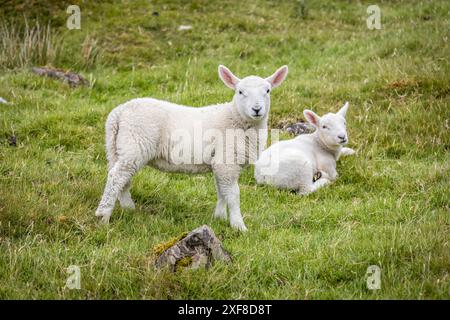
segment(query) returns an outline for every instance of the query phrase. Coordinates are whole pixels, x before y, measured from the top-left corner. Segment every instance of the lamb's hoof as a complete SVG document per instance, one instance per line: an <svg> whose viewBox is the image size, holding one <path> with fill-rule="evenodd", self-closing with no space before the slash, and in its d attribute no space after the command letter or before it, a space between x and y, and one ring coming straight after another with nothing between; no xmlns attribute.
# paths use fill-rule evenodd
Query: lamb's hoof
<svg viewBox="0 0 450 320"><path fill-rule="evenodd" d="M129 210L134 210L135 208L135 206L134 201L133 201L129 192L128 192L120 195L118 199L120 204L121 208Z"/></svg>
<svg viewBox="0 0 450 320"><path fill-rule="evenodd" d="M353 155L357 152L354 149L350 148L343 148L342 153L342 155L346 156Z"/></svg>
<svg viewBox="0 0 450 320"><path fill-rule="evenodd" d="M111 212L100 209L97 209L95 216L99 218L100 225L101 224L108 224L111 216Z"/></svg>
<svg viewBox="0 0 450 320"><path fill-rule="evenodd" d="M214 214L214 218L225 221L229 218L227 218L227 214L226 210L222 211L215 211Z"/></svg>
<svg viewBox="0 0 450 320"><path fill-rule="evenodd" d="M302 196L300 197L305 197L309 195L311 192L312 191L299 191L301 190L297 191L297 195Z"/></svg>
<svg viewBox="0 0 450 320"><path fill-rule="evenodd" d="M242 232L246 232L248 230L243 221L231 221L230 223L232 228L238 231Z"/></svg>
<svg viewBox="0 0 450 320"><path fill-rule="evenodd" d="M126 202L122 203L122 201L120 204L122 209L129 210L135 210L136 206L135 206L134 202Z"/></svg>

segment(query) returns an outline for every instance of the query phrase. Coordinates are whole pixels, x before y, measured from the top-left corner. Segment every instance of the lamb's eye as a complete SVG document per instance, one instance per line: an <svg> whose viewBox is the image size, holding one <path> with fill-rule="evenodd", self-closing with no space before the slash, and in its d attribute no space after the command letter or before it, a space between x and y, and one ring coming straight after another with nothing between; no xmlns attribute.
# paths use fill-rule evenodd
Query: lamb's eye
<svg viewBox="0 0 450 320"><path fill-rule="evenodd" d="M324 129L328 129L328 127L324 125L321 127Z"/></svg>
<svg viewBox="0 0 450 320"><path fill-rule="evenodd" d="M243 93L240 89L238 93L241 95L243 94Z"/></svg>
<svg viewBox="0 0 450 320"><path fill-rule="evenodd" d="M270 89L267 89L266 93L268 93L266 94L270 93Z"/></svg>

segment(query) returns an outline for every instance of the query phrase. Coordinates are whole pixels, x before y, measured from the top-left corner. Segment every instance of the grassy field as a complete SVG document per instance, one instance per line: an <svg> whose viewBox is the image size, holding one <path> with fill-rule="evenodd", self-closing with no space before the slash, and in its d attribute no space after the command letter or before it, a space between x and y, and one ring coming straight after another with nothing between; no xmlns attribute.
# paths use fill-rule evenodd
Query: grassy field
<svg viewBox="0 0 450 320"><path fill-rule="evenodd" d="M11 103L0 105L0 299L108 298L149 299L450 299L450 206L449 202L450 94L449 29L450 5L449 1L303 1L252 1L111 1L51 1L6 1L1 8L0 95ZM98 226L94 213L106 181L106 161L104 149L104 123L109 111L130 98L149 96L195 106L228 101L233 95L217 77L217 64L225 64L239 76L253 74L268 76L280 65L289 64L288 80L272 94L271 128L301 119L305 107L321 113L337 109L345 100L351 101L347 118L351 146L358 154L338 162L339 179L333 185L305 198L269 187L256 186L251 166L244 171L240 179L241 207L249 232L244 235L232 230L226 223L212 219L216 198L212 175L165 174L147 167L135 176L132 191L138 209L134 213L116 208L109 226ZM152 247L202 224L210 224L235 259L232 265L217 263L210 270L154 271ZM45 64L82 73L91 85L73 89L65 83L31 74L30 67ZM25 14L30 29L36 20L52 35L41 49L41 54L27 54L21 47ZM81 5L81 30L68 30L65 26L68 4ZM381 8L382 30L369 30L366 25L367 5L376 4ZM69 264L81 267L81 290L64 289ZM366 271L370 264L381 267L381 290L367 290ZM178 25L193 25L191 31L177 31ZM10 145L13 134L18 143Z"/></svg>

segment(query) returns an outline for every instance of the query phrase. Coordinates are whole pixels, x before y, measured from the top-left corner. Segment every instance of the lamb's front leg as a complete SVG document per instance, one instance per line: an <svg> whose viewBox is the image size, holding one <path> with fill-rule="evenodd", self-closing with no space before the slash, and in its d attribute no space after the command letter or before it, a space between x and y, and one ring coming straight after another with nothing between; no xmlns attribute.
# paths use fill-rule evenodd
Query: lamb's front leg
<svg viewBox="0 0 450 320"><path fill-rule="evenodd" d="M228 192L225 197L227 200L228 207L230 208L230 223L233 228L243 232L248 231L244 223L243 218L241 214L240 207L240 191L237 178L231 185Z"/></svg>
<svg viewBox="0 0 450 320"><path fill-rule="evenodd" d="M356 152L355 150L351 148L343 147L340 152L339 156L347 156L355 154Z"/></svg>
<svg viewBox="0 0 450 320"><path fill-rule="evenodd" d="M214 214L214 217L219 219L226 220L227 220L227 209L226 200L224 195L224 191L222 189L216 177L215 179L216 188L217 194L217 198L218 198Z"/></svg>
<svg viewBox="0 0 450 320"><path fill-rule="evenodd" d="M222 196L225 202L228 207L230 216L230 223L233 228L242 231L247 231L246 227L243 220L240 209L240 192L238 182L239 175L241 170L240 166L234 165L230 166L224 165L220 165L222 166L217 166L213 169L217 185L220 192L217 206L216 211L218 206L220 211L223 207L220 196Z"/></svg>

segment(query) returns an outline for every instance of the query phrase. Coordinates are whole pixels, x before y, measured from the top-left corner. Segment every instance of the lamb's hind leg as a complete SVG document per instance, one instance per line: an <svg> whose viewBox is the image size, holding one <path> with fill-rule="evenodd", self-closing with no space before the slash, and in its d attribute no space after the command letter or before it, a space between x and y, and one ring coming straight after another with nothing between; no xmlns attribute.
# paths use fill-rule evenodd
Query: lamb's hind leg
<svg viewBox="0 0 450 320"><path fill-rule="evenodd" d="M320 179L316 181L313 183L313 187L311 192L313 192L320 188L321 188L327 185L332 182L329 179L325 178L320 178Z"/></svg>
<svg viewBox="0 0 450 320"><path fill-rule="evenodd" d="M114 165L109 172L106 184L102 198L98 207L96 211L96 216L102 218L102 222L106 223L109 222L110 217L114 208L115 203L118 198L120 193L124 190L125 186L130 182L131 178L138 168L133 162L130 162L118 160Z"/></svg>
<svg viewBox="0 0 450 320"><path fill-rule="evenodd" d="M119 199L122 207L134 207L129 190L131 186L131 180L132 176L155 156L156 145L150 141L144 139L143 137L154 137L153 141L158 141L158 132L153 130L148 132L139 127L128 127L124 126L119 130L116 139L116 149L114 151L115 157L111 157L115 161L109 163L109 171L107 181L101 201L96 212L96 216L101 217L103 222L108 222L114 208L115 202Z"/></svg>
<svg viewBox="0 0 450 320"><path fill-rule="evenodd" d="M330 183L331 182L329 179L321 177L321 178L317 180L314 182L311 181L310 183L303 186L302 187L299 191L298 193L301 195L305 195L309 194Z"/></svg>
<svg viewBox="0 0 450 320"><path fill-rule="evenodd" d="M102 198L96 212L96 216L101 217L103 222L105 223L109 222L110 217L114 208L116 200L119 199L122 207L134 207L129 190L131 186L131 177L147 162L147 158L138 153L136 148L135 152L130 152L123 156L121 160L120 157L114 164L109 171L106 184Z"/></svg>
<svg viewBox="0 0 450 320"><path fill-rule="evenodd" d="M127 209L135 209L135 205L131 197L130 188L131 190L131 179L125 186L123 190L123 191L120 192L118 198L120 204L122 208Z"/></svg>
<svg viewBox="0 0 450 320"><path fill-rule="evenodd" d="M331 181L331 177L327 172L320 171L320 178L314 182L314 170L313 166L309 163L305 163L301 168L303 169L299 172L298 179L298 186L297 190L299 195L305 195L309 194L330 183Z"/></svg>

